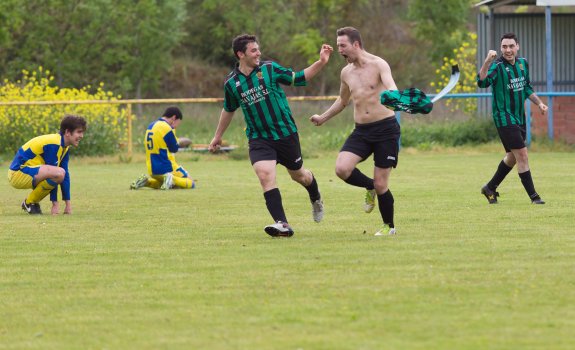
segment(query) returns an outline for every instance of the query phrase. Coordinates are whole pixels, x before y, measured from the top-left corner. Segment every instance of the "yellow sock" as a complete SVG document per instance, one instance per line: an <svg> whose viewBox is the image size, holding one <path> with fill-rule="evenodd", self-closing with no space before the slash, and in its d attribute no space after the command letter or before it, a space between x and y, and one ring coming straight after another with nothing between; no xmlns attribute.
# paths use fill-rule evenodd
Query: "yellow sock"
<svg viewBox="0 0 575 350"><path fill-rule="evenodd" d="M189 178L185 178L174 176L173 179L174 187L185 189L189 189L192 188L193 184L194 184L192 179L188 177Z"/></svg>
<svg viewBox="0 0 575 350"><path fill-rule="evenodd" d="M56 186L56 185L53 181L49 180L45 180L41 182L40 182L28 196L26 200L26 203L30 204L31 203L40 203L40 201L46 197Z"/></svg>
<svg viewBox="0 0 575 350"><path fill-rule="evenodd" d="M161 186L163 182L163 177L161 176L159 177L149 177L146 186L154 189L159 189Z"/></svg>

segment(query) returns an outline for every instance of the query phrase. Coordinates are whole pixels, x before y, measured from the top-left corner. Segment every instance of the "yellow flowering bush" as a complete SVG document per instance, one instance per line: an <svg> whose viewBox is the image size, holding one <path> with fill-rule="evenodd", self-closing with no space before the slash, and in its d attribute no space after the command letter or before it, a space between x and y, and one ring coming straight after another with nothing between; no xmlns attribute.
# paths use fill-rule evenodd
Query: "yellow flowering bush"
<svg viewBox="0 0 575 350"><path fill-rule="evenodd" d="M17 149L30 139L39 135L55 133L59 132L60 120L67 114L75 114L84 117L87 122L87 130L78 148L74 150L74 154L85 155L95 155L114 154L118 149L120 144L125 142L126 119L124 110L117 104L60 104L56 105L0 105L0 153L13 155ZM82 101L87 100L114 101L120 98L109 91L104 90L104 84L100 83L93 94L91 85L79 89L61 88L54 86L54 78L49 71L40 67L35 71L22 70L22 78L13 83L5 79L0 86L0 102L29 101Z"/></svg>
<svg viewBox="0 0 575 350"><path fill-rule="evenodd" d="M443 66L435 72L439 76L439 80L430 84L438 92L447 85L451 75L451 69L452 65L459 64L460 73L460 78L458 83L450 93L473 93L477 91L476 78L476 66L477 40L477 34L473 33L469 33L466 39L458 49L454 49L452 57L444 57L443 62ZM451 107L452 111L457 110L462 110L467 113L474 113L477 109L476 98L467 98L465 99L446 99L445 104Z"/></svg>

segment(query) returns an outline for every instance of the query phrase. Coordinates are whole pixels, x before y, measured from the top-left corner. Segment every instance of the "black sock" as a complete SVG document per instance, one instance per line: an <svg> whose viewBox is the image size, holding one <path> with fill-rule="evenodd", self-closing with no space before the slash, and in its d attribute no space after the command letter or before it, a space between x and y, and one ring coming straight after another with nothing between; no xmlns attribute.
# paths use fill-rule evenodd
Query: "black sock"
<svg viewBox="0 0 575 350"><path fill-rule="evenodd" d="M266 201L266 206L274 221L275 222L280 221L288 223L287 221L283 207L282 201L281 194L278 188L274 188L274 189L264 192L264 197Z"/></svg>
<svg viewBox="0 0 575 350"><path fill-rule="evenodd" d="M362 173L359 169L355 168L354 169L348 178L344 180L347 183L354 186L366 188L366 189L370 190L374 189L373 180Z"/></svg>
<svg viewBox="0 0 575 350"><path fill-rule="evenodd" d="M531 200L537 199L541 197L536 193L533 182L530 170L527 171L519 174L522 184Z"/></svg>
<svg viewBox="0 0 575 350"><path fill-rule="evenodd" d="M319 199L320 199L320 195L317 183L315 178L312 173L312 181L310 185L306 186L304 186L308 192L309 194L310 200L312 203Z"/></svg>
<svg viewBox="0 0 575 350"><path fill-rule="evenodd" d="M394 224L393 220L394 214L394 199L392 194L390 190L381 195L377 195L379 208L384 224L388 224L390 228L394 228Z"/></svg>
<svg viewBox="0 0 575 350"><path fill-rule="evenodd" d="M490 190L495 191L496 189L501 183L512 169L512 167L510 167L502 160L499 165L493 177L487 184L487 186Z"/></svg>

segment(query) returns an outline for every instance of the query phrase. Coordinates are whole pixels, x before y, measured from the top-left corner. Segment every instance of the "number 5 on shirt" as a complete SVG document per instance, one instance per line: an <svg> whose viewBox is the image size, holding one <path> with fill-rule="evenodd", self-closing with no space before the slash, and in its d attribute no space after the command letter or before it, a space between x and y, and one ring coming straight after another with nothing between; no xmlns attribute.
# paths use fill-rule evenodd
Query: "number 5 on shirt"
<svg viewBox="0 0 575 350"><path fill-rule="evenodd" d="M146 136L146 145L148 149L148 150L152 150L154 146L152 136L153 138L153 134L152 132L148 132Z"/></svg>

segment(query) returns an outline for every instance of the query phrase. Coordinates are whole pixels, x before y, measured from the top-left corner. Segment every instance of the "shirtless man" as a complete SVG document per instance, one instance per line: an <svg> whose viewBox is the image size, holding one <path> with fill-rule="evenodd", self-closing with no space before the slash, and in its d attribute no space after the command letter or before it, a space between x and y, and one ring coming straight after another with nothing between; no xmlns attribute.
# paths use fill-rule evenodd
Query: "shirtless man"
<svg viewBox="0 0 575 350"><path fill-rule="evenodd" d="M352 27L345 27L337 30L337 50L346 60L348 64L341 70L341 81L339 97L323 114L310 116L310 121L318 127L342 111L353 98L355 128L342 147L336 161L336 175L349 184L367 189L363 211L369 213L374 209L376 194L384 226L375 235L395 234L394 220L394 198L388 186L391 169L397 166L399 146L400 128L393 111L380 104L380 93L385 90L397 90L389 65L384 59L364 51L359 31ZM374 153L374 173L372 179L361 172L356 166Z"/></svg>

